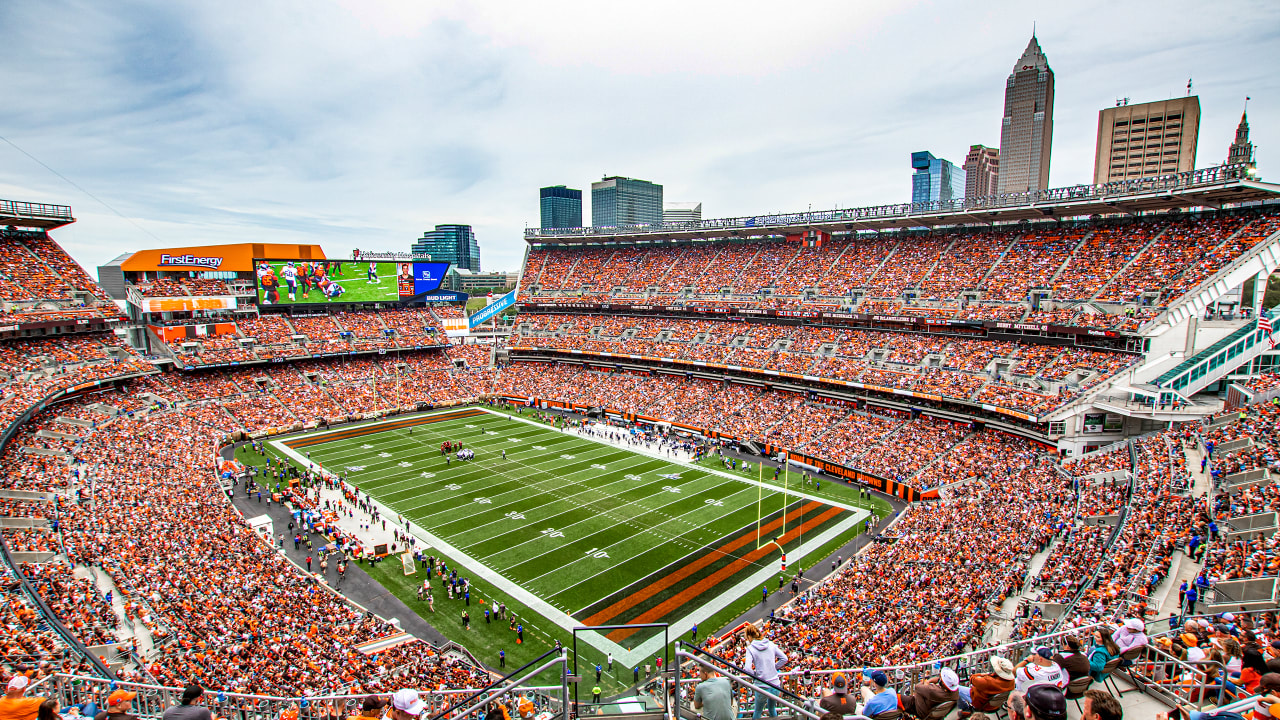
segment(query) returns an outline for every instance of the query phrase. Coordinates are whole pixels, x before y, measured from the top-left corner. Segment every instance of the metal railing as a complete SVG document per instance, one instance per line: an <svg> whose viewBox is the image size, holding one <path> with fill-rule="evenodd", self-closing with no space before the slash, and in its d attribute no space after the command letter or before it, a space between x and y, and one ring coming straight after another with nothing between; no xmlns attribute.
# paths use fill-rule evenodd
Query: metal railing
<svg viewBox="0 0 1280 720"><path fill-rule="evenodd" d="M364 699L371 694L385 696L390 693L336 694L295 697L250 694L207 690L199 701L214 717L238 720L274 720L297 712L297 720L332 720L333 715L348 716L357 714ZM107 697L113 690L122 689L137 693L129 713L144 718L159 718L166 709L180 704L184 688L63 674L55 674L37 681L27 692L32 695L43 695L57 699L63 707L82 706L91 702L104 710ZM569 706L561 701L565 692L561 686L539 686L523 684L527 677L499 687L502 681L481 689L463 688L439 690L417 690L426 707L422 716L433 718L483 717L485 707L500 698L518 693L541 710L554 711L563 717ZM561 656L546 664L542 669L566 661Z"/></svg>
<svg viewBox="0 0 1280 720"><path fill-rule="evenodd" d="M0 216L40 218L47 218L73 220L72 209L68 206L18 201L0 200Z"/></svg>
<svg viewBox="0 0 1280 720"><path fill-rule="evenodd" d="M526 238L589 236L617 236L653 233L690 232L771 227L806 226L819 224L902 218L940 214L1027 207L1048 203L1080 202L1090 200L1113 200L1155 192L1198 189L1249 179L1249 164L1232 164L1156 177L1094 185L1081 185L1038 191L923 203L903 203L868 207L778 214L613 227L545 228L526 228Z"/></svg>
<svg viewBox="0 0 1280 720"><path fill-rule="evenodd" d="M1164 373L1153 381L1156 385L1181 391L1210 372L1225 367L1266 339L1266 334L1258 328L1258 319L1255 318L1229 335L1190 357ZM1273 319L1279 314L1274 309L1268 312L1267 317Z"/></svg>
<svg viewBox="0 0 1280 720"><path fill-rule="evenodd" d="M792 711L795 716L814 720L818 720L813 703L777 684L754 677L751 672L723 658L692 645L683 645L677 641L676 646L677 665L683 669L693 665L718 673L771 700L776 704ZM682 677L675 679L681 685L696 682L693 678ZM691 652L682 648L688 648Z"/></svg>

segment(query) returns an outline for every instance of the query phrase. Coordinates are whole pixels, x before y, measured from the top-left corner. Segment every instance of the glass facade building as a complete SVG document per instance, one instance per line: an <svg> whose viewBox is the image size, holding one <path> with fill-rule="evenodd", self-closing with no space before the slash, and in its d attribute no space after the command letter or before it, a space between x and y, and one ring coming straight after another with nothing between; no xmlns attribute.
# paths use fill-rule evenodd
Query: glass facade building
<svg viewBox="0 0 1280 720"><path fill-rule="evenodd" d="M614 227L663 223L663 186L646 181L614 176L591 184L591 198L592 225L596 227Z"/></svg>
<svg viewBox="0 0 1280 720"><path fill-rule="evenodd" d="M917 203L963 199L965 190L965 172L949 161L935 157L929 152L923 151L912 153L911 162L915 172L912 177L912 202Z"/></svg>
<svg viewBox="0 0 1280 720"><path fill-rule="evenodd" d="M582 191L561 185L540 188L540 228L573 228L582 227Z"/></svg>
<svg viewBox="0 0 1280 720"><path fill-rule="evenodd" d="M475 234L470 225L436 225L434 230L424 232L423 237L415 241L412 246L412 253L430 255L433 261L450 263L456 268L479 272L480 268L479 248Z"/></svg>

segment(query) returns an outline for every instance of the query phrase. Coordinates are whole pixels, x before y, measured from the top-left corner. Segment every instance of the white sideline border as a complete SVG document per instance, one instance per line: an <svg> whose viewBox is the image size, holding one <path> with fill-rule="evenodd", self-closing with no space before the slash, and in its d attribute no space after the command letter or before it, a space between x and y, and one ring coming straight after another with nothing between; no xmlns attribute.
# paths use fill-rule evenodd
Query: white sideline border
<svg viewBox="0 0 1280 720"><path fill-rule="evenodd" d="M582 623L417 524L409 522L409 531L429 547L435 547L455 561L566 631L571 632ZM658 452L618 445L592 436L573 433L576 437L612 447L620 447L636 454L647 455L677 465L686 465L748 485L763 487L847 510L852 515L791 551L795 558L803 559L840 535L853 528L872 513L865 509L787 489L771 484L696 465L687 460L663 456ZM771 567L764 567L687 614L669 623L668 639L676 640L755 588L765 586L776 574ZM583 640L600 651L612 654L626 665L634 666L653 656L664 645L662 636L652 637L631 650L619 645L598 632L588 631L579 634ZM286 445L284 440L274 439L268 442L274 449L305 467L313 464L308 458ZM486 414L548 429L544 424L517 416L472 406ZM385 517L397 518L400 514L374 498L374 503ZM351 425L316 433L306 433L307 437L322 436L350 429ZM405 419L402 415L356 426L373 426ZM418 416L429 417L458 410L451 408Z"/></svg>

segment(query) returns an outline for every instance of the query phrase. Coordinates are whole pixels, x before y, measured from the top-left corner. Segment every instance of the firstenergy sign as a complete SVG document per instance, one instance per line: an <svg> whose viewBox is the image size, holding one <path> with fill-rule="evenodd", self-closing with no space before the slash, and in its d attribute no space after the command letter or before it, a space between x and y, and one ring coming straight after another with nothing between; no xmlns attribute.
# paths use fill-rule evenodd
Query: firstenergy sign
<svg viewBox="0 0 1280 720"><path fill-rule="evenodd" d="M193 266L217 269L223 262L223 257L202 257L191 254L179 255L162 254L159 263L160 266Z"/></svg>

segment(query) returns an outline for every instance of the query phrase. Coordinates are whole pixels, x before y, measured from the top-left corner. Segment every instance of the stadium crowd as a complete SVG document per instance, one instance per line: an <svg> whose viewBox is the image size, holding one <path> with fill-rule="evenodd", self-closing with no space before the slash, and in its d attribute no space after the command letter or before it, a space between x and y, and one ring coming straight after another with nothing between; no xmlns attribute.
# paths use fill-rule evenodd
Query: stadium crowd
<svg viewBox="0 0 1280 720"><path fill-rule="evenodd" d="M862 312L903 314L997 320L1022 320L1132 331L1280 227L1275 214L1248 210L1209 214L1179 214L1137 219L1094 221L1063 226L1034 224L1019 231L975 232L968 229L828 239L815 246L785 241L756 241L639 248L531 249L522 275L521 296L535 302L607 302L641 293L647 303L693 306L703 304L782 309L817 309L852 305ZM1032 289L1048 290L1058 308L1034 314L1028 302ZM1108 304L1105 313L1084 310L1083 302L1096 299ZM774 294L760 297L762 288L771 288Z"/></svg>
<svg viewBox="0 0 1280 720"><path fill-rule="evenodd" d="M817 376L878 387L908 389L924 394L998 406L1037 415L1066 403L1130 366L1138 356L1123 353L905 333L773 325L736 321L612 316L534 315L520 324L512 348L637 355L669 359L687 364L701 362Z"/></svg>

